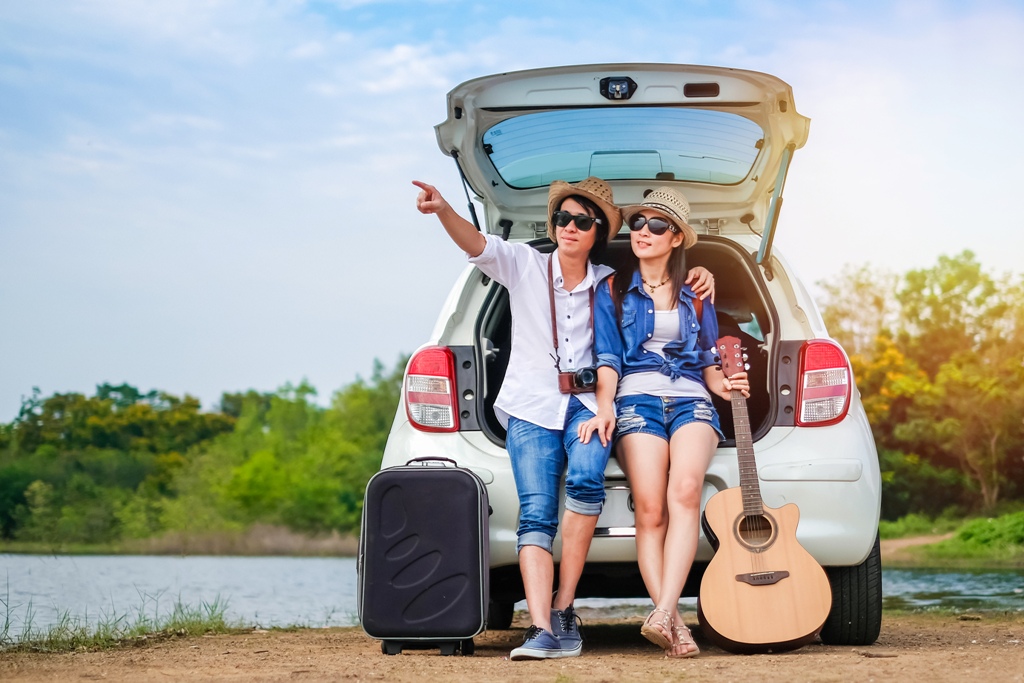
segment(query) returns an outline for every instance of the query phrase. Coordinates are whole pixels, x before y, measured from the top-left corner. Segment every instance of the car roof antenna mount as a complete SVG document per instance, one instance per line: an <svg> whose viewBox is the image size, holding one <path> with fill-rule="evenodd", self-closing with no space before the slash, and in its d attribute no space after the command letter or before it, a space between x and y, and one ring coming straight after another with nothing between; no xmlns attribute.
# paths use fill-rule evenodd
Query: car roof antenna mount
<svg viewBox="0 0 1024 683"><path fill-rule="evenodd" d="M455 162L463 185L467 200L469 212L475 227L480 233L481 229L477 216L474 203L470 197L467 179L459 162L459 151L452 148L451 155Z"/></svg>

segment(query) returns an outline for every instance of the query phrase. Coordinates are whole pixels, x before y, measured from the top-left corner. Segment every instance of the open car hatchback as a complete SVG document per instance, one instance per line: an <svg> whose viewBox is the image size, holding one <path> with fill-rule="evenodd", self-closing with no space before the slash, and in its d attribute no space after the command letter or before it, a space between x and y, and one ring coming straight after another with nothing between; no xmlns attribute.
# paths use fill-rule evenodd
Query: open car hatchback
<svg viewBox="0 0 1024 683"><path fill-rule="evenodd" d="M801 511L797 538L828 574L834 599L821 638L831 644L871 644L878 636L881 617L881 574L877 533L881 486L875 445L845 351L829 336L814 301L783 256L773 249L787 173L794 154L806 143L810 120L797 112L790 86L768 74L726 68L664 64L608 64L558 67L500 74L467 81L447 94L447 118L436 127L437 140L483 208L479 228L507 240L525 241L543 252L554 248L546 236L547 185L558 178L573 183L593 174L610 182L618 205L637 204L647 190L664 185L677 186L691 202L691 224L699 233L698 243L686 253L689 266L702 265L715 274L720 331L741 338L749 356L751 395L747 402L762 499L769 508L795 502ZM508 363L511 323L507 290L468 265L442 308L431 336L408 363L402 399L383 456L382 467L401 465L416 457L445 456L476 472L486 484L493 513L490 518L490 629L507 627L523 590L515 552L518 502L502 429L492 409ZM607 496L577 597L645 597L646 593L637 564L629 483L613 456L606 470ZM705 477L702 506L718 491L740 485L730 406L715 396L727 440L720 444ZM703 534L683 596L695 596L714 549ZM630 249L627 229L610 243L603 260L614 267Z"/></svg>

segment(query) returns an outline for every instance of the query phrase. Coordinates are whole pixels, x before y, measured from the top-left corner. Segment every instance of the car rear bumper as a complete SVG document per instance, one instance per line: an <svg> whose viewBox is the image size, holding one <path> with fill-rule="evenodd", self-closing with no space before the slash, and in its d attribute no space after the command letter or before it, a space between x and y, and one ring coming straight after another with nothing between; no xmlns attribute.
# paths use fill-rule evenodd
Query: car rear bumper
<svg viewBox="0 0 1024 683"><path fill-rule="evenodd" d="M876 538L879 515L881 481L875 448L865 424L857 424L864 415L855 409L841 424L817 428L774 428L755 444L762 500L769 509L795 502L801 513L796 535L801 544L824 566L853 566L865 560ZM492 512L490 523L490 563L492 568L516 564L518 505L512 472L506 452L477 431L446 434L423 434L403 421L395 425L385 450L382 467L400 465L412 458L432 455L447 457L479 474L487 486ZM588 557L588 563L635 563L636 559L628 485L614 457L606 470L607 499ZM702 505L715 493L740 484L735 448L720 448L706 474ZM696 558L697 562L709 562L714 552L702 530ZM560 537L556 537L554 548L556 561L560 553Z"/></svg>

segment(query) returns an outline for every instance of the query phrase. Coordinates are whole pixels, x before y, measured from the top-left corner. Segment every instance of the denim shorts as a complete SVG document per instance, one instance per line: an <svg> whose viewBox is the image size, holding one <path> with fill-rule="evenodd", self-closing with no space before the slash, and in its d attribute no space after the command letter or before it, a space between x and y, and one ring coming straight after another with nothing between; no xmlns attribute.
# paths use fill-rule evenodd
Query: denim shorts
<svg viewBox="0 0 1024 683"><path fill-rule="evenodd" d="M539 546L550 552L557 529L562 475L565 474L565 509L584 515L599 516L605 499L604 474L610 455L611 443L604 447L595 434L586 445L581 443L578 436L578 425L595 415L574 395L569 401L563 428L559 430L548 429L515 417L510 417L506 442L520 505L517 552L525 545Z"/></svg>
<svg viewBox="0 0 1024 683"><path fill-rule="evenodd" d="M643 394L621 396L616 399L617 420L616 425L616 437L638 433L649 434L660 437L668 441L679 428L690 423L705 423L712 427L718 435L720 441L724 439L717 410L709 399L694 397L661 397Z"/></svg>

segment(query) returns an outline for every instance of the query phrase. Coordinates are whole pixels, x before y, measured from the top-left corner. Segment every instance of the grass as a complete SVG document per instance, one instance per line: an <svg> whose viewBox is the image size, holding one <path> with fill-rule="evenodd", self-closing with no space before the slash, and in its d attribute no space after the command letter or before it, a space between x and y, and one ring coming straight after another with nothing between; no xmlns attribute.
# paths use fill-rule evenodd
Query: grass
<svg viewBox="0 0 1024 683"><path fill-rule="evenodd" d="M960 526L952 538L921 548L922 555L935 559L980 560L999 566L1024 566L1024 511L993 518L981 518L968 521Z"/></svg>
<svg viewBox="0 0 1024 683"><path fill-rule="evenodd" d="M955 530L964 523L963 517L941 516L933 518L917 513L912 513L894 521L883 520L879 522L879 530L880 538L884 540L908 537L944 534Z"/></svg>
<svg viewBox="0 0 1024 683"><path fill-rule="evenodd" d="M1016 511L996 517L976 518L949 523L953 520L933 520L917 515L909 515L895 522L881 522L880 533L885 538L897 538L908 536L953 532L952 537L939 542L906 549L902 552L909 556L899 560L897 564L901 566L944 568L1009 568L1024 567L1024 511Z"/></svg>
<svg viewBox="0 0 1024 683"><path fill-rule="evenodd" d="M72 617L67 611L61 612L56 623L45 628L35 628L36 613L31 601L27 604L19 628L13 612L21 606L10 605L9 587L6 596L0 599L3 621L0 625L0 651L68 652L72 651L101 649L161 639L202 635L210 633L227 633L242 630L241 626L232 626L225 621L226 602L218 598L209 603L203 602L198 606L185 605L178 598L169 614L160 615L158 598L143 596L143 602L134 615L102 615L92 624L88 617ZM148 604L152 602L152 615L147 612Z"/></svg>

